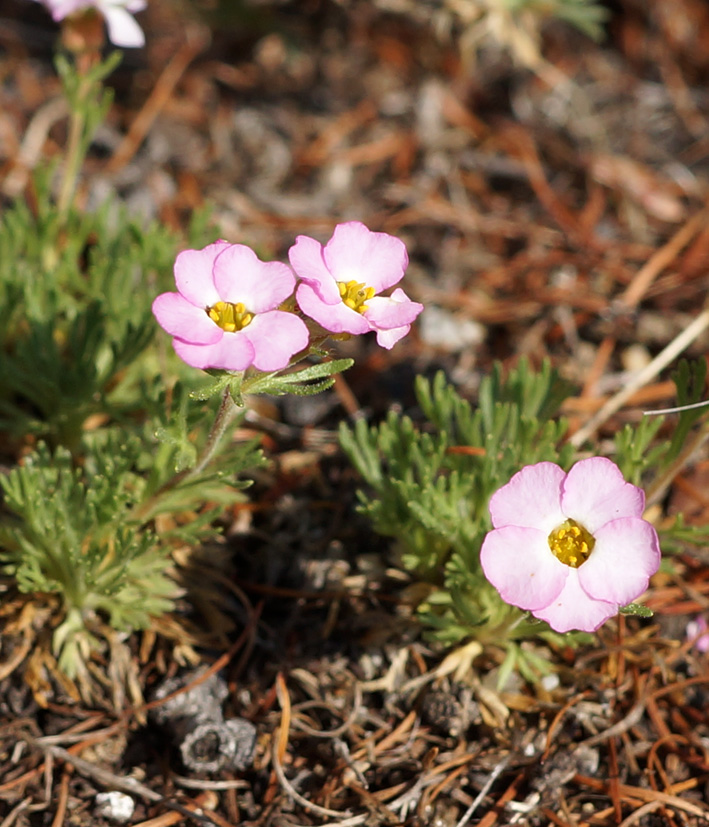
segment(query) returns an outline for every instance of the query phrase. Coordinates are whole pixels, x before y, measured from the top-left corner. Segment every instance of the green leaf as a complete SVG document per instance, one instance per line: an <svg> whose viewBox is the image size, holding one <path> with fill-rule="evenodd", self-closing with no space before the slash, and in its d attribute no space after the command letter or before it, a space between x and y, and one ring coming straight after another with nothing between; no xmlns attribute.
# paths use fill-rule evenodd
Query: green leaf
<svg viewBox="0 0 709 827"><path fill-rule="evenodd" d="M632 603L624 607L620 607L619 612L624 615L637 616L637 617L648 618L653 617L654 613L650 608L641 604Z"/></svg>

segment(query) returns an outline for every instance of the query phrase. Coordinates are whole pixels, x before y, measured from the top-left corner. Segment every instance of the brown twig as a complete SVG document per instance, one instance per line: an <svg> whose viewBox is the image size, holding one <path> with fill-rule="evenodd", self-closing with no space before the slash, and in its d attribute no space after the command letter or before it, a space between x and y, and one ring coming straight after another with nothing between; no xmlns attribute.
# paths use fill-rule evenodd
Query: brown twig
<svg viewBox="0 0 709 827"><path fill-rule="evenodd" d="M106 173L114 174L128 163L138 149L161 111L167 103L188 66L207 47L209 38L206 29L193 25L187 29L187 38L166 66L154 86L141 111L133 121L127 134L106 166Z"/></svg>

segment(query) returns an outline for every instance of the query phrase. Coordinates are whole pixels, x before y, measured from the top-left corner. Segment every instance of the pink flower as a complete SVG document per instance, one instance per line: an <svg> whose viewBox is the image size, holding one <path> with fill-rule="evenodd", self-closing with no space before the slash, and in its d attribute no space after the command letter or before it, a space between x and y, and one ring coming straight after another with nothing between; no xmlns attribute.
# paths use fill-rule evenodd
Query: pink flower
<svg viewBox="0 0 709 827"><path fill-rule="evenodd" d="M297 290L297 300L301 311L332 333L361 334L376 330L378 345L389 349L409 332L411 324L423 308L421 304L411 301L399 287L388 297L378 295L400 281L408 264L408 256L404 243L387 233L372 232L362 223L354 221L337 225L331 238L324 247L313 238L300 235L289 251L290 264L302 281Z"/></svg>
<svg viewBox="0 0 709 827"><path fill-rule="evenodd" d="M287 366L292 355L308 346L309 334L305 323L294 314L276 309L293 294L295 278L288 265L278 262L262 262L249 247L220 240L201 250L186 250L178 255L174 269L177 293L170 292L159 295L153 303L153 312L161 326L172 336L175 351L189 365L203 369L214 368L240 372L252 365L260 371L277 371Z"/></svg>
<svg viewBox="0 0 709 827"><path fill-rule="evenodd" d="M693 648L695 648L700 652L704 653L709 651L709 634L707 621L700 615L694 620L687 623L686 629L686 633L688 640L693 641Z"/></svg>
<svg viewBox="0 0 709 827"><path fill-rule="evenodd" d="M596 457L580 461L567 473L554 463L542 462L524 468L491 497L489 508L494 528L485 538L481 551L481 563L485 574L506 602L530 611L535 617L545 620L559 633L571 630L595 631L622 606L631 603L647 588L650 576L657 571L660 561L659 541L654 527L642 518L645 497L641 489L625 481L618 467L608 459Z"/></svg>
<svg viewBox="0 0 709 827"><path fill-rule="evenodd" d="M80 13L92 8L99 12L105 19L111 41L116 45L122 47L142 47L145 42L144 33L130 14L146 9L147 0L36 0L48 9L53 18L57 22L68 16Z"/></svg>

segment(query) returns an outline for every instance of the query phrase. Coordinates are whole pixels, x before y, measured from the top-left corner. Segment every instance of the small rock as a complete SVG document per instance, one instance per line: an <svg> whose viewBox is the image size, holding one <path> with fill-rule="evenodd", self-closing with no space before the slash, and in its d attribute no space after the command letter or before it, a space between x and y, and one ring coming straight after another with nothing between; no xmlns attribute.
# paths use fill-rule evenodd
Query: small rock
<svg viewBox="0 0 709 827"><path fill-rule="evenodd" d="M174 726L179 719L193 719L197 722L222 719L222 704L228 693L228 687L224 679L219 674L213 674L201 683L169 700L152 710L151 714L156 723L163 725L170 724ZM202 674L203 668L165 680L158 687L152 696L156 700L162 699L192 682Z"/></svg>
<svg viewBox="0 0 709 827"><path fill-rule="evenodd" d="M112 791L99 793L95 796L95 815L116 823L121 824L127 823L132 817L135 809L135 803L132 797L120 791Z"/></svg>
<svg viewBox="0 0 709 827"><path fill-rule="evenodd" d="M479 345L484 339L486 334L484 326L472 320L458 316L435 306L429 306L421 313L419 329L422 340L430 346L440 348L450 352L458 352L470 347Z"/></svg>
<svg viewBox="0 0 709 827"><path fill-rule="evenodd" d="M239 717L225 721L214 721L201 724L185 735L180 745L180 752L184 765L190 770L208 774L212 774L225 770L244 770L252 763L256 739L256 728L248 721Z"/></svg>

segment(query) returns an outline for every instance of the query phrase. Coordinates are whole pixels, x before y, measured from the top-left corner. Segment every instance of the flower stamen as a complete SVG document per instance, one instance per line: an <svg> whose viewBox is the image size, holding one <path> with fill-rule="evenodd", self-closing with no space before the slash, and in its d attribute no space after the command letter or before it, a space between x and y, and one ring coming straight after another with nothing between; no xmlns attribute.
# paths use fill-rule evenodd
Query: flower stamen
<svg viewBox="0 0 709 827"><path fill-rule="evenodd" d="M568 519L549 534L548 539L549 546L552 552L563 564L575 568L580 567L589 557L595 545L595 539L587 529L572 519Z"/></svg>
<svg viewBox="0 0 709 827"><path fill-rule="evenodd" d="M238 332L250 324L254 317L252 313L247 312L244 304L240 302L235 303L220 301L213 306L206 308L207 315L222 329L226 332Z"/></svg>
<svg viewBox="0 0 709 827"><path fill-rule="evenodd" d="M338 288L344 304L362 315L369 307L365 303L375 295L375 289L372 287L368 287L363 283L359 283L354 280L346 282L338 282Z"/></svg>

